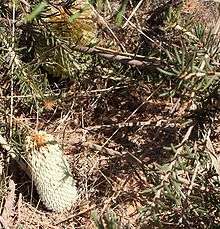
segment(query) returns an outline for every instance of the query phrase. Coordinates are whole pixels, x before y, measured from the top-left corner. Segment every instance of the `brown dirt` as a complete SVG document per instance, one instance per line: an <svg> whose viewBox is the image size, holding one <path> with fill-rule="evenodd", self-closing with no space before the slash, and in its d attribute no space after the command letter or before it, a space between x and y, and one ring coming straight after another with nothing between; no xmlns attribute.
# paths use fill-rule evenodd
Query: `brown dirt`
<svg viewBox="0 0 220 229"><path fill-rule="evenodd" d="M143 165L156 162L161 163L169 158L163 149L164 146L168 146L172 143L179 143L182 138L181 129L178 128L174 121L173 125L159 126L152 125L117 128L118 127L107 128L103 128L87 130L86 127L90 127L98 125L122 123L133 113L128 122L147 121L157 121L161 119L169 121L178 118L178 111L180 112L182 107L177 107L175 115L171 118L171 112L176 104L177 100L161 100L154 96L148 99L156 88L139 81L139 83L130 81L126 85L126 89L114 90L106 93L98 92L93 94L87 89L87 96L77 97L76 94L80 94L80 90L73 91L79 87L73 83L70 90L75 94L64 101L49 105L48 111L42 119L41 127L49 132L53 133L58 140L64 147L64 151L70 161L73 173L76 179L81 195L80 199L71 211L60 213L48 212L38 201L37 193L33 189L31 182L23 173L18 170L13 168L13 176L16 182L17 188L16 194L17 198L15 215L11 223L10 228L40 228L45 229L54 228L96 228L91 216L92 211L98 211L100 216L104 216L108 212L113 210L116 214L119 222L120 228L126 228L129 224L131 228L138 228L138 222L140 215L140 210L143 206L143 200L141 194L144 190L150 186L146 174L144 174ZM197 1L190 1L192 5L185 7L189 9L191 14L200 3ZM114 151L106 151L94 150L94 144L101 146L105 145L108 149ZM101 89L108 85L108 80L96 79ZM122 44L131 51L134 47L129 47L130 41L126 38ZM57 112L53 119L48 123L45 121L55 112ZM143 20L145 13L142 9L140 14ZM132 30L129 30L129 36L132 36Z"/></svg>

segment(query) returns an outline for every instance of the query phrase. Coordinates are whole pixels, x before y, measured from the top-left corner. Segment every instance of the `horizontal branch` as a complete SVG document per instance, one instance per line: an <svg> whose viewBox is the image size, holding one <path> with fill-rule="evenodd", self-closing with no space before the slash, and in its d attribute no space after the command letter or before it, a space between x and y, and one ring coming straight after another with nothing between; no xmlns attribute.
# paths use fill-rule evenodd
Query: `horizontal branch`
<svg viewBox="0 0 220 229"><path fill-rule="evenodd" d="M95 54L106 59L113 61L117 61L123 64L129 65L133 67L135 67L142 68L142 69L154 66L161 66L162 62L162 61L156 58L153 58L146 60L147 59L143 56L127 53L119 53L116 51L108 49L100 48L93 48L89 47L75 46L73 49L80 52L91 54Z"/></svg>

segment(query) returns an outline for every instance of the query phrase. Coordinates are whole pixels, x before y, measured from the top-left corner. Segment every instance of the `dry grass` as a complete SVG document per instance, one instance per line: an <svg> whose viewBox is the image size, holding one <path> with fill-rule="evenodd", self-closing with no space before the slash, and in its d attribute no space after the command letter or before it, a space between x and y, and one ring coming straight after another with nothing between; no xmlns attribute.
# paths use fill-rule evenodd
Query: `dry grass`
<svg viewBox="0 0 220 229"><path fill-rule="evenodd" d="M191 151L196 155L208 149L204 147L204 142L197 136L196 125L187 126L184 122L191 115L192 107L192 100L182 102L177 96L164 98L160 96L164 86L157 82L153 84L143 77L146 72L116 63L111 64L95 56L92 60L97 62L91 70L87 71L83 78L76 80L64 80L65 88L62 87L62 80L52 79L50 83L51 87L59 88L62 92L59 96L49 97L39 102L36 111L33 102L25 104L27 98L33 96L29 94L14 101L14 128L18 123L51 132L62 146L70 162L72 170L81 194L78 202L68 212L56 213L50 212L40 203L38 195L31 181L12 160L8 163L5 152L0 154L0 171L6 171L6 174L0 173L2 178L12 179L16 183L15 201L10 219L5 228L91 228L156 228L155 224L150 224L157 216L148 216L149 210L146 206L154 207L160 200L164 200L164 205L168 204L167 208L171 208L161 213L159 217L162 226L168 228L178 227L179 219L183 220L186 227L205 228L211 222L219 224L219 217L217 209L215 221L206 222L206 218L200 221L204 224L199 227L199 217L195 219L195 225L191 225L190 217L186 219L187 223L181 218L181 214L185 216L182 208L172 209L171 203L164 197L162 188L156 189L155 183L163 185L170 181L173 167L178 167L181 160L191 168L190 172L183 167L178 171L184 185L179 193L186 196L187 209L191 209L187 202L194 194L198 196L197 187L203 188L204 193L219 191L218 186L206 190L206 186L200 185L199 174L209 179L202 164L196 165L197 161L194 157L190 162ZM113 24L111 16L104 23L102 20L99 36L103 40L99 43L107 48L115 49L119 52L129 52L134 53L140 38L139 27L143 27L148 12L151 8L145 0L137 9L128 5L126 17L131 16L128 22L124 21L124 27L112 27L110 31L108 26ZM219 120L214 120L214 127L208 127L209 122L203 124L211 132L210 136L213 148L217 154L219 150ZM203 9L198 1L189 1L184 10L186 14L193 12L203 21L205 14L198 12L196 8ZM0 192L0 197L4 196L1 206L1 213L5 208L4 204L7 197L8 190L1 188L4 184L0 182L0 189L6 192ZM114 3L110 8L105 5L105 9L99 14L104 16L110 12L114 15ZM169 164L172 168L161 172L158 167ZM3 93L2 99L8 106L11 100ZM148 195L148 191L154 187L156 192ZM148 125L135 125L139 122L148 122ZM211 170L210 160L207 164L207 172ZM206 18L210 18L211 13L208 8ZM133 126L119 125L133 122ZM170 220L172 213L177 220ZM113 227L109 226L112 219ZM106 42L111 38L112 43ZM173 85L164 85L171 88ZM137 27L132 27L134 22ZM105 226L97 226L98 223ZM213 203L214 212L216 207Z"/></svg>
<svg viewBox="0 0 220 229"><path fill-rule="evenodd" d="M119 219L122 219L121 226L129 225L135 228L136 222L139 218L139 210L142 206L142 201L140 195L149 185L146 177L143 171L144 165L157 161L161 163L164 157L162 147L170 144L173 141L177 131L175 127L169 127L165 128L152 125L146 127L142 126L127 128L122 128L112 138L115 128L107 130L101 129L88 131L86 128L80 128L80 124L75 125L74 118L72 116L78 113L73 109L71 115L64 121L60 118L50 124L48 128L60 141L64 146L65 152L67 154L77 180L77 184L81 191L80 201L73 208L71 212L59 214L51 213L44 209L39 203L37 199L36 192L33 193L31 181L25 184L26 188L18 186L22 186L27 177L17 182L18 191L16 195L22 194L23 198L19 202L16 212L16 216L13 221L14 226L23 225L24 228L63 228L61 227L70 228L74 226L78 228L94 228L94 224L91 218L91 211L98 210L100 217L110 211L114 211ZM166 115L170 108L166 107L165 103L154 100L147 102L141 107L141 115L143 120L166 119ZM91 112L84 108L83 118L85 123L91 118ZM101 147L112 136L107 145L107 150L95 150L92 147L97 145ZM118 108L122 113L122 117L118 117L119 121L131 113L126 109ZM134 102L131 106L131 101L124 97L124 102L128 103L134 111L139 105ZM97 118L90 125L94 126L101 123ZM140 111L134 114L133 120L139 118ZM82 120L82 112L77 119ZM118 94L116 99L120 99L120 94ZM145 96L149 96L147 92ZM97 115L94 111L93 115ZM115 111L119 110L114 108ZM114 105L119 106L115 103Z"/></svg>

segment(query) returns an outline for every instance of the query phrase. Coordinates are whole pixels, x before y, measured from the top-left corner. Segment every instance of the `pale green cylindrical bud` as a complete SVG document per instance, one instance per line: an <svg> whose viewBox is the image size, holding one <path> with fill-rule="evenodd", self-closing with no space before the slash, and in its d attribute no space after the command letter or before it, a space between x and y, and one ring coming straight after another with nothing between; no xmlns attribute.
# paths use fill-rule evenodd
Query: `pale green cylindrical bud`
<svg viewBox="0 0 220 229"><path fill-rule="evenodd" d="M27 137L25 145L26 147L27 159L29 166L31 175L41 200L47 208L53 211L59 212L66 209L70 209L73 204L77 199L77 189L73 178L70 170L68 162L64 155L62 150L58 143L54 140L53 136L43 131L39 131L30 136Z"/></svg>

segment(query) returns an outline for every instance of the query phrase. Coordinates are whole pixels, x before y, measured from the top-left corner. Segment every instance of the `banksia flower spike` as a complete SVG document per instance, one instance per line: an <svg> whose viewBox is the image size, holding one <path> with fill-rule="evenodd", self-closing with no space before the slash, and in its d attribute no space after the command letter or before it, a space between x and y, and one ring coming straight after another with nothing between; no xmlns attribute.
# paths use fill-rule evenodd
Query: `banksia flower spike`
<svg viewBox="0 0 220 229"><path fill-rule="evenodd" d="M64 77L62 78L78 76L80 71L82 73L86 68L86 57L82 57L79 53L73 50L73 47L77 46L94 46L98 42L97 40L98 30L96 16L90 3L86 0L77 0L68 5L60 3L61 4L48 4L44 13L42 13L40 23L42 30L39 32L35 30L33 43L36 56L42 61L44 69L50 74L56 77Z"/></svg>
<svg viewBox="0 0 220 229"><path fill-rule="evenodd" d="M94 13L90 4L87 0L78 0L68 6L64 6L60 5L55 7L51 6L50 9L51 16L48 17L44 20L49 24L49 28L57 35L70 40L73 44L75 43L79 45L88 45L93 44L97 42L97 29L96 16Z"/></svg>
<svg viewBox="0 0 220 229"><path fill-rule="evenodd" d="M53 211L59 212L66 209L70 209L72 205L77 199L77 191L74 180L71 174L70 170L69 165L58 143L54 140L53 136L43 131L39 131L26 138L25 149L26 147L27 159L31 175L37 190L42 201L47 208Z"/></svg>

